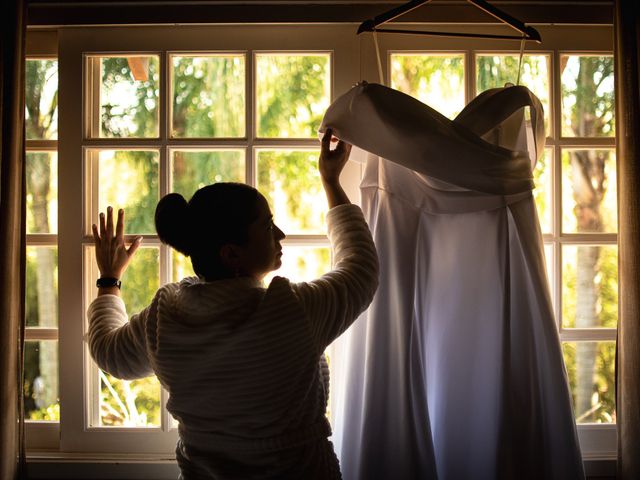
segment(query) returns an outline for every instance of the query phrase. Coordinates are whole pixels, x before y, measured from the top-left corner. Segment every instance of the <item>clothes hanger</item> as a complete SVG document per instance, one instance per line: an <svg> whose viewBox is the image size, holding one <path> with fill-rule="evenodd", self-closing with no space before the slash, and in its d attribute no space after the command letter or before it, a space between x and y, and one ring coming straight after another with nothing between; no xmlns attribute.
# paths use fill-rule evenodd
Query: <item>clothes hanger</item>
<svg viewBox="0 0 640 480"><path fill-rule="evenodd" d="M530 40L541 44L542 39L539 33L535 28L526 25L522 22L484 0L466 0L470 3L518 31L522 35L502 35L456 32L441 32L385 28L381 29L378 27L407 13L427 3L431 2L431 0L412 0L402 5L361 23L356 34L366 32L397 33L406 34L440 36L478 38Z"/></svg>

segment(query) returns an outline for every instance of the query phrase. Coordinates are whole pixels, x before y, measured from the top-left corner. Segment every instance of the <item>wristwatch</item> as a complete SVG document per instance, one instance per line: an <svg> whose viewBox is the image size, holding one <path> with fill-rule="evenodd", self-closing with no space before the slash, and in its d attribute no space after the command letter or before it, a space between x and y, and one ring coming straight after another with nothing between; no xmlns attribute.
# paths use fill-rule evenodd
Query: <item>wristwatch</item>
<svg viewBox="0 0 640 480"><path fill-rule="evenodd" d="M97 279L96 284L97 288L113 287L117 287L119 290L121 287L121 282L119 279L111 277L102 277Z"/></svg>

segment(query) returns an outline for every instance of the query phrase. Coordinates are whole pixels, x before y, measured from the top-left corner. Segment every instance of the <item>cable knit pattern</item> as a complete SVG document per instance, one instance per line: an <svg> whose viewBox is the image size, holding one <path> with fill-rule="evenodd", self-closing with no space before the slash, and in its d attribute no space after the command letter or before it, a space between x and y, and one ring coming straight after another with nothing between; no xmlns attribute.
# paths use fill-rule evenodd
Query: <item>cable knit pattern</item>
<svg viewBox="0 0 640 480"><path fill-rule="evenodd" d="M378 284L378 260L370 233L359 206L342 205L328 211L327 219L329 236L334 252L334 270L316 280L306 283L291 283L285 278L275 277L266 289L256 280L243 278L205 283L193 277L161 287L148 307L128 320L122 299L111 295L101 295L89 307L89 343L92 356L100 367L117 377L130 379L155 374L171 394L167 408L180 423L180 438L177 455L185 478L239 478L230 469L220 470L220 458L225 458L225 463L246 464L252 478L339 478L337 462L327 439L331 432L324 414L328 395L328 368L321 352L348 327L371 302ZM325 476L309 475L314 468L327 472ZM202 473L186 476L188 471Z"/></svg>

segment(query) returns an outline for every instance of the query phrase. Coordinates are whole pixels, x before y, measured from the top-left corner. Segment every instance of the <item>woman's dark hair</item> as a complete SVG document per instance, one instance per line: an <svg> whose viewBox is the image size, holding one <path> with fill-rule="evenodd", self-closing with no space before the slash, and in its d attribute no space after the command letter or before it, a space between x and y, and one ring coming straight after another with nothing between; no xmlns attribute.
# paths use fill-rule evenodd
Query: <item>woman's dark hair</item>
<svg viewBox="0 0 640 480"><path fill-rule="evenodd" d="M155 213L155 225L160 240L187 256L191 257L193 268L197 275L208 281L226 278L231 274L222 262L219 253L222 246L229 243L242 245L247 242L249 225L257 218L259 192L253 187L239 183L216 183L199 189L188 202L179 193L172 193L165 196L158 203Z"/></svg>

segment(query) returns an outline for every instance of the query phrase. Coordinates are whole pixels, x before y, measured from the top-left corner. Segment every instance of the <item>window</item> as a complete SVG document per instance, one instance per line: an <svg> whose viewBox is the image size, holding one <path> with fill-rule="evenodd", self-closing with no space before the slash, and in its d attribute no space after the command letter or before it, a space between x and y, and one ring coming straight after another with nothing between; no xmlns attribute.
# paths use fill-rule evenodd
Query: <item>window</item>
<svg viewBox="0 0 640 480"><path fill-rule="evenodd" d="M25 70L26 182L27 223L26 272L26 326L24 356L24 394L25 418L44 431L56 430L60 416L58 332L58 251L57 247L58 185L57 179L58 99L58 63L55 57L27 57Z"/></svg>
<svg viewBox="0 0 640 480"><path fill-rule="evenodd" d="M27 122L47 126L44 133L27 141L28 167L48 170L46 209L32 186L29 195L28 269L37 281L29 281L27 348L31 402L36 377L46 375L40 368L49 352L60 346L59 414L60 442L53 438L47 446L66 452L122 453L171 458L176 438L176 427L165 408L167 395L154 378L125 383L102 372L91 362L83 336L86 332L85 310L95 294L96 270L90 228L107 205L126 209L128 236L143 235L143 244L123 279L123 295L129 315L146 306L159 285L192 274L190 261L159 242L152 222L157 199L169 192L178 191L188 198L198 187L216 181L240 181L256 186L267 196L278 224L287 234L281 274L300 280L314 278L329 268L331 258L323 223L327 205L317 175L318 140L316 128L331 101L362 78L377 82L378 72L374 53L362 47L351 25L245 26L82 28L60 30L58 60L30 58L44 73L39 82L42 97ZM530 87L544 103L547 150L535 169L536 199L544 239L552 296L569 375L583 452L587 456L615 452L615 412L613 408L613 359L617 313L615 153L612 56L600 46L611 48L610 28L548 27L540 29L546 44L527 48L520 74L521 83ZM379 39L390 85L426 102L452 119L477 92L518 79L518 46L496 41L383 36ZM351 200L357 201L361 166L351 161L342 177ZM61 116L58 142L51 104L55 88L48 84L58 68ZM28 428L30 446L44 445L38 438L48 424L33 421ZM59 277L58 299L38 292L44 274L54 288ZM46 320L39 307L46 297L51 311L58 307L60 321ZM44 210L48 214L49 229L37 229Z"/></svg>

